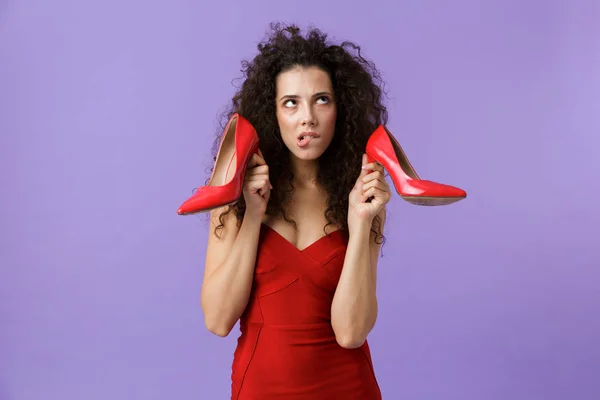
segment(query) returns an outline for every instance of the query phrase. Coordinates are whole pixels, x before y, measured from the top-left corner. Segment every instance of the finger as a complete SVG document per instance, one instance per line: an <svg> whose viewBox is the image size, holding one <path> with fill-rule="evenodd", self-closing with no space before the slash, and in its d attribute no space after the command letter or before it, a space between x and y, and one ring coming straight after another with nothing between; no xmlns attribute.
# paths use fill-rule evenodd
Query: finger
<svg viewBox="0 0 600 400"><path fill-rule="evenodd" d="M253 181L249 182L251 191L253 193L257 193L263 196L270 190L270 183L266 180L256 180L258 181Z"/></svg>
<svg viewBox="0 0 600 400"><path fill-rule="evenodd" d="M362 163L360 176L359 177L361 178L367 175L370 171L364 167L368 164L368 158L366 154L363 154L362 159Z"/></svg>
<svg viewBox="0 0 600 400"><path fill-rule="evenodd" d="M380 189L377 187L372 187L364 192L363 195L363 202L370 198L381 198L383 203L385 196L385 192L384 192Z"/></svg>
<svg viewBox="0 0 600 400"><path fill-rule="evenodd" d="M254 174L252 175L261 174L267 174L268 176L269 168L267 165L257 165L253 167L248 169L247 174Z"/></svg>
<svg viewBox="0 0 600 400"><path fill-rule="evenodd" d="M251 187L270 187L271 185L267 177L259 177L257 178L250 179L249 178L248 183Z"/></svg>
<svg viewBox="0 0 600 400"><path fill-rule="evenodd" d="M363 191L363 195L378 196L391 196L391 192L388 187L387 187L380 185L376 185L366 189Z"/></svg>
<svg viewBox="0 0 600 400"><path fill-rule="evenodd" d="M364 203L368 201L370 199L374 197L373 193L374 188L372 188L368 190L364 192L363 191L361 202Z"/></svg>
<svg viewBox="0 0 600 400"><path fill-rule="evenodd" d="M266 163L263 157L255 153L254 153L251 158L249 164L250 165L253 167L259 165L266 165Z"/></svg>
<svg viewBox="0 0 600 400"><path fill-rule="evenodd" d="M270 185L269 177L264 175L259 175L257 176L251 176L246 178L246 182L248 183L252 183L253 184L259 182L268 182L268 185Z"/></svg>
<svg viewBox="0 0 600 400"><path fill-rule="evenodd" d="M368 182L364 183L363 184L362 188L364 192L365 191L374 187L377 187L382 190L385 190L385 184L379 180L375 179L372 180Z"/></svg>
<svg viewBox="0 0 600 400"><path fill-rule="evenodd" d="M268 179L270 175L268 173L257 171L251 170L250 172L245 175L246 179L254 179L258 177L264 178Z"/></svg>
<svg viewBox="0 0 600 400"><path fill-rule="evenodd" d="M384 177L383 173L380 171L373 171L375 172L371 172L367 175L366 175L362 178L362 182L365 183L375 180L383 181L385 180Z"/></svg>
<svg viewBox="0 0 600 400"><path fill-rule="evenodd" d="M267 186L271 189L273 189L273 187L270 181L269 175L267 174L262 173L260 174L247 174L245 178L246 181L254 183L255 182L267 182Z"/></svg>
<svg viewBox="0 0 600 400"><path fill-rule="evenodd" d="M270 180L266 180L263 184L261 191L260 191L264 198L264 196L269 195L271 188L272 190L272 186L269 181Z"/></svg>
<svg viewBox="0 0 600 400"><path fill-rule="evenodd" d="M378 162L374 162L372 163L368 163L362 166L364 167L361 167L368 170L371 172L375 171L379 171L383 172L384 171L384 167L379 163Z"/></svg>

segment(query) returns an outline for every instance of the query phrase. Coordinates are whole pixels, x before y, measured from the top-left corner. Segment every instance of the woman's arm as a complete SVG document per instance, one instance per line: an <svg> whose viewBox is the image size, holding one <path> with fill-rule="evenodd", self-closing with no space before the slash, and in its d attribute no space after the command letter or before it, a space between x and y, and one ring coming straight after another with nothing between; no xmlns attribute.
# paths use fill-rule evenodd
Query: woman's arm
<svg viewBox="0 0 600 400"><path fill-rule="evenodd" d="M377 318L378 308L376 292L377 266L381 245L375 242L374 235L370 230L372 225L366 222L352 226L342 272L333 300L331 312L332 325L338 342L343 348L356 348L361 346L374 326ZM382 222L382 232L385 215L385 210L380 215Z"/></svg>
<svg viewBox="0 0 600 400"><path fill-rule="evenodd" d="M227 336L246 308L251 290L253 279L261 224L270 195L271 186L269 178L269 170L260 150L258 154L254 154L248 164L245 176L243 192L246 208L242 222L239 228L237 219L233 213L227 214L224 219L224 227L220 238L215 235L214 231L219 221L218 217L224 209L211 211L211 219L201 296L201 305L204 312L206 326L209 331L219 336Z"/></svg>
<svg viewBox="0 0 600 400"><path fill-rule="evenodd" d="M227 214L220 239L215 235L214 229L218 222L219 211L212 211L204 274L201 295L201 304L204 314L206 327L210 332L222 337L227 336L247 306L252 284L261 221L259 217L245 216L239 228L234 213Z"/></svg>
<svg viewBox="0 0 600 400"><path fill-rule="evenodd" d="M365 153L362 162L363 166L355 185L349 195L348 226L350 235L343 268L333 300L331 312L332 325L338 342L342 347L349 348L360 347L375 324L378 311L376 292L377 264L381 245L375 242L374 234L370 230L377 215L381 223L379 231L383 233L386 215L385 208L391 197L390 188L385 179L383 167L377 163L369 163Z"/></svg>

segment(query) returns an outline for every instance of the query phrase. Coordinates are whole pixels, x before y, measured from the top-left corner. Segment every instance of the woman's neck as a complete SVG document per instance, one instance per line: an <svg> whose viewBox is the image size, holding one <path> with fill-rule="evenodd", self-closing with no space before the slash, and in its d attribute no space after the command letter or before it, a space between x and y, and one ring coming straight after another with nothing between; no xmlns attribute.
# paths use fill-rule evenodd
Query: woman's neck
<svg viewBox="0 0 600 400"><path fill-rule="evenodd" d="M295 186L304 187L308 188L317 186L317 176L319 168L318 161L316 160L301 160L291 154L290 165L291 171L294 177L293 182Z"/></svg>

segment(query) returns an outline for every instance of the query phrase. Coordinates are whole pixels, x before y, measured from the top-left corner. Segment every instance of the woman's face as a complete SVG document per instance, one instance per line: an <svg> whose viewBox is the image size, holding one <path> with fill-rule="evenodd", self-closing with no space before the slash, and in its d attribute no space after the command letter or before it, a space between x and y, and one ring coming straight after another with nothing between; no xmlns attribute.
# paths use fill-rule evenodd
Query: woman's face
<svg viewBox="0 0 600 400"><path fill-rule="evenodd" d="M279 127L283 141L293 155L302 160L314 160L319 158L325 151L331 142L335 131L336 107L331 80L328 73L317 67L297 67L279 74L276 79L276 110Z"/></svg>

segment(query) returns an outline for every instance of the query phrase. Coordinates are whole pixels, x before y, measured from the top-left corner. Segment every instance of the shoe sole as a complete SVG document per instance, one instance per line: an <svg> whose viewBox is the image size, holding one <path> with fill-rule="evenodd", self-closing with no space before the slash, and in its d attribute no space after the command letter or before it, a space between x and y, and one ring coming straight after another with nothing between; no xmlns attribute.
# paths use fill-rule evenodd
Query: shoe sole
<svg viewBox="0 0 600 400"><path fill-rule="evenodd" d="M401 196L404 200L414 205L425 206L439 206L448 205L457 202L466 198L467 197L433 197L411 196Z"/></svg>

